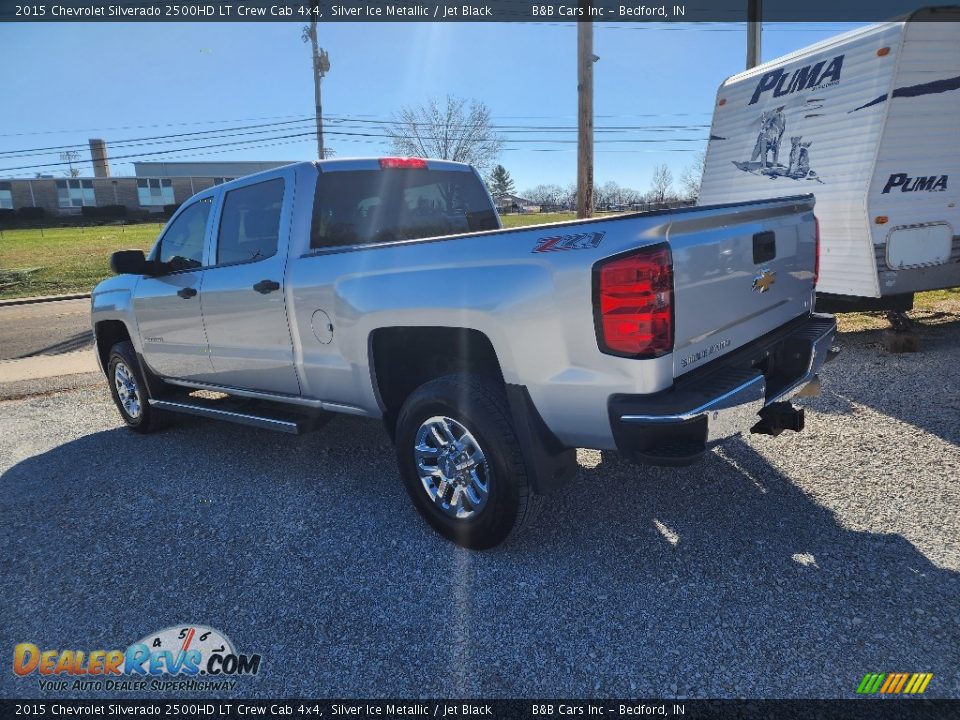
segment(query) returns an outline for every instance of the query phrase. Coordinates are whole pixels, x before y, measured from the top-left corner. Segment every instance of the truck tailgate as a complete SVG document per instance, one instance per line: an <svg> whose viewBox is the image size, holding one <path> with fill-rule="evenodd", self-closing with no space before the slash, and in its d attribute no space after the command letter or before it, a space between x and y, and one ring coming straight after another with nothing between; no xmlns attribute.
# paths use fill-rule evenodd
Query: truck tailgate
<svg viewBox="0 0 960 720"><path fill-rule="evenodd" d="M668 230L674 270L674 377L679 376L760 337L811 310L815 277L817 235L812 196L801 196L746 205L704 207L686 217L680 212Z"/></svg>

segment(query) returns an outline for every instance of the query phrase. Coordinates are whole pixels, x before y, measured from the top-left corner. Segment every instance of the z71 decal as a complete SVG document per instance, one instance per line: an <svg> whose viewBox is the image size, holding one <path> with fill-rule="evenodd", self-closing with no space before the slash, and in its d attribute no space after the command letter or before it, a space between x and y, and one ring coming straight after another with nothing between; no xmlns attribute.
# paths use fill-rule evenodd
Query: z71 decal
<svg viewBox="0 0 960 720"><path fill-rule="evenodd" d="M599 246L605 234L604 232L594 232L557 236L552 236L538 239L536 247L531 252L535 253L550 252L584 249L592 249Z"/></svg>

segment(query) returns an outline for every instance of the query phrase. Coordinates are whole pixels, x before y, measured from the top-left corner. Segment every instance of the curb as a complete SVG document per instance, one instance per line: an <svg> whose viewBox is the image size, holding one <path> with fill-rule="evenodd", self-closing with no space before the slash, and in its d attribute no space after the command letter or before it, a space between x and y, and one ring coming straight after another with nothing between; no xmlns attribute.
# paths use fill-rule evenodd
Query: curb
<svg viewBox="0 0 960 720"><path fill-rule="evenodd" d="M91 298L91 293L78 293L72 294L19 298L4 300L0 300L0 308L11 306L40 303L73 300Z"/></svg>

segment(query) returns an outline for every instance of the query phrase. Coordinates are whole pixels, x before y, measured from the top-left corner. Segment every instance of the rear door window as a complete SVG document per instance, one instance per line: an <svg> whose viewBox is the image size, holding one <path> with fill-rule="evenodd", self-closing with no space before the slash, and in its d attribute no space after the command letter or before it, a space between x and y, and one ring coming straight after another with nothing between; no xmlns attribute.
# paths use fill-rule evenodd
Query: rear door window
<svg viewBox="0 0 960 720"><path fill-rule="evenodd" d="M496 213L482 184L472 172L404 168L362 171L321 172L316 191L311 248L350 245L359 245L499 229Z"/></svg>
<svg viewBox="0 0 960 720"><path fill-rule="evenodd" d="M268 181L232 190L225 195L218 236L216 261L218 265L257 261L276 255L278 247L280 220L285 182L281 177Z"/></svg>

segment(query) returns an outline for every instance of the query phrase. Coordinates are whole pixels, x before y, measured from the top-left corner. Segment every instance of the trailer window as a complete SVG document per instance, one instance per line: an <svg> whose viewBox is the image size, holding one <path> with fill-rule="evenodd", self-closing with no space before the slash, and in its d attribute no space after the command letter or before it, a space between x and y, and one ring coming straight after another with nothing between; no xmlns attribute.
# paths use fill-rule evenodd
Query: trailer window
<svg viewBox="0 0 960 720"><path fill-rule="evenodd" d="M495 211L481 183L472 172L410 169L387 169L381 170L321 173L316 192L311 243L311 248L379 243L497 229L499 225Z"/></svg>

